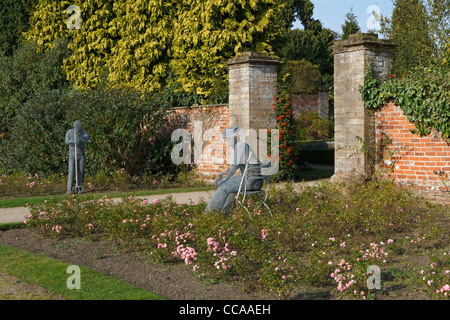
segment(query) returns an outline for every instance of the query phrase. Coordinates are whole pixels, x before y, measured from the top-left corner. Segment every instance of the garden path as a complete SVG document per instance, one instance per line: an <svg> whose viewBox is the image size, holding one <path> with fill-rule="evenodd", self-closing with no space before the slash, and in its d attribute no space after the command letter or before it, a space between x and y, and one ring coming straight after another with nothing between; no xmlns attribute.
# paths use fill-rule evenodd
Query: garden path
<svg viewBox="0 0 450 320"><path fill-rule="evenodd" d="M208 191L202 191L181 193L167 194L163 194L144 196L138 196L142 199L151 202L157 199L162 199L171 195L174 201L181 203L190 202L197 203L202 200L207 201L211 198L215 191L216 190L210 190ZM19 222L24 221L29 213L29 209L26 207L17 207L15 208L0 208L0 224L6 223ZM113 201L120 201L120 198L114 198Z"/></svg>
<svg viewBox="0 0 450 320"><path fill-rule="evenodd" d="M182 193L164 194L153 195L143 196L138 197L142 199L151 202L157 199L162 199L169 196L172 196L174 201L181 203L188 203L192 201L194 203L198 203L203 200L207 202L211 198L215 191L216 190L211 190L207 191L198 191ZM14 208L0 208L0 224L18 222L24 221L29 213L29 209L26 207L18 207ZM315 185L329 179L324 179L322 180L317 180L306 182L300 183L303 185ZM114 201L120 201L121 198L115 198Z"/></svg>

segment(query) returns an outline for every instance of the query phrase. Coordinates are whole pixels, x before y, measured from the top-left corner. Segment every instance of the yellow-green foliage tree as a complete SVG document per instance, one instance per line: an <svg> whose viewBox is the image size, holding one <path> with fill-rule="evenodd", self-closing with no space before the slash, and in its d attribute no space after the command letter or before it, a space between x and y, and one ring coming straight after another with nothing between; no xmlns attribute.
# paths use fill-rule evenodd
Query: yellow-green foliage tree
<svg viewBox="0 0 450 320"><path fill-rule="evenodd" d="M113 38L118 39L111 51L109 82L113 85L122 85L135 88L141 91L152 91L166 85L169 73L169 62L173 31L173 24L180 1L172 0L138 0L134 1L120 0L114 2L114 10L116 16L111 23L110 31Z"/></svg>
<svg viewBox="0 0 450 320"><path fill-rule="evenodd" d="M62 1L56 0L40 0L37 4L34 13L30 19L30 24L31 28L25 33L25 39L29 40L34 39L38 45L48 48L52 47L54 42L58 38L70 38L71 30L67 28L66 22L69 16L65 10L72 4L77 5L77 1L73 1L73 3L63 0Z"/></svg>
<svg viewBox="0 0 450 320"><path fill-rule="evenodd" d="M114 17L113 6L113 2L106 0L73 0L69 1L49 0L39 0L34 13L30 20L31 27L25 34L26 40L35 40L38 45L42 45L47 48L51 48L55 40L59 38L67 38L71 40L69 47L73 53L63 64L63 68L67 75L69 81L79 88L85 89L100 83L109 62L111 48L115 44L110 31L110 23ZM68 26L68 20L72 22L75 13L67 11L70 5L74 5L80 8L80 23L81 29L70 29Z"/></svg>
<svg viewBox="0 0 450 320"><path fill-rule="evenodd" d="M269 0L185 0L178 18L174 24L173 49L173 56L171 60L171 68L178 77L178 80L186 91L208 96L227 79L227 64L228 59L245 50L253 50L271 53L272 49L269 43L281 31L280 26L276 20L282 8L281 1Z"/></svg>
<svg viewBox="0 0 450 320"><path fill-rule="evenodd" d="M446 53L444 59L444 65L446 65L450 67L450 44L449 42L446 46Z"/></svg>
<svg viewBox="0 0 450 320"><path fill-rule="evenodd" d="M270 43L283 29L278 18L285 2L274 0L138 0L134 1L118 0L80 0L72 1L40 0L34 15L30 21L31 27L27 34L27 39L36 39L38 43L50 47L56 38L66 37L72 40L69 47L74 53L65 62L63 67L70 81L79 89L94 87L105 79L110 85L128 87L150 92L170 84L171 78L178 82L185 91L207 96L224 85L227 75L226 61L233 56L245 50L272 52ZM71 5L77 5L81 10L81 29L68 30L67 21L70 14L65 11Z"/></svg>
<svg viewBox="0 0 450 320"><path fill-rule="evenodd" d="M85 89L95 86L104 80L108 72L112 50L117 44L117 40L111 32L111 23L115 17L114 6L114 2L107 0L81 0L79 5L81 12L81 29L75 29L71 30L71 36L72 41L69 47L73 53L64 63L63 68L67 74L68 80L78 88Z"/></svg>

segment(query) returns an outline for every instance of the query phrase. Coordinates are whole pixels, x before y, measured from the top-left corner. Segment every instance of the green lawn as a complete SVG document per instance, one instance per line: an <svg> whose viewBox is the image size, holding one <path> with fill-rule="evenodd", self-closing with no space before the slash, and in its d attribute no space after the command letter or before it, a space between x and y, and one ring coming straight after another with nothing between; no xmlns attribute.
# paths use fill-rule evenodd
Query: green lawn
<svg viewBox="0 0 450 320"><path fill-rule="evenodd" d="M57 295L59 295L69 300L162 300L164 298L145 290L136 287L106 275L102 274L84 266L80 266L80 289L68 289L67 284L68 280L72 273L66 273L70 264L15 248L0 245L0 272L6 273L28 283L37 285Z"/></svg>

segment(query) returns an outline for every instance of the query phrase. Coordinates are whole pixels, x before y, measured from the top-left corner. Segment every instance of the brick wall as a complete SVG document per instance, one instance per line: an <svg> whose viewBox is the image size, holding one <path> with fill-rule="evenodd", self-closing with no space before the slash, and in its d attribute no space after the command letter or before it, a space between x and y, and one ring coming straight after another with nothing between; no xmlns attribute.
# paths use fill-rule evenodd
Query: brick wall
<svg viewBox="0 0 450 320"><path fill-rule="evenodd" d="M229 109L227 105L211 105L207 106L195 106L187 108L183 107L177 108L167 117L166 130L172 132L176 129L186 129L190 133L192 145L191 152L191 163L194 165L194 169L206 180L210 180L228 167L226 142L221 136L224 129L230 126L230 120Z"/></svg>
<svg viewBox="0 0 450 320"><path fill-rule="evenodd" d="M377 148L384 155L378 168L384 170L398 183L404 185L412 185L418 194L427 195L449 196L443 183L434 172L442 170L450 174L450 146L435 131L428 136L421 137L417 134L413 134L409 131L415 128L413 124L408 121L401 108L389 102L385 107L376 112L375 116L376 136ZM395 151L391 158L388 150ZM446 183L450 188L450 180ZM386 148L381 147L386 144Z"/></svg>
<svg viewBox="0 0 450 320"><path fill-rule="evenodd" d="M293 104L292 105L294 113L294 118L301 113L314 111L318 113L321 118L329 118L329 105L328 92L321 92L316 94L301 94L303 95L295 94L291 95L292 100Z"/></svg>

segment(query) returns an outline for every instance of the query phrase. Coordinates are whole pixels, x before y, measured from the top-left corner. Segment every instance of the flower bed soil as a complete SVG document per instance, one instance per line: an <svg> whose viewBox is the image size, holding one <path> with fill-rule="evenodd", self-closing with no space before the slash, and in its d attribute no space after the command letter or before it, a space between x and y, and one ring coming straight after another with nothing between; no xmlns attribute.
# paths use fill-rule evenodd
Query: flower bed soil
<svg viewBox="0 0 450 320"><path fill-rule="evenodd" d="M39 254L43 254L51 258L57 259L71 264L87 266L97 271L157 294L168 299L185 300L233 300L274 299L272 297L244 291L238 283L206 283L196 278L193 274L191 267L181 263L162 264L150 263L146 259L133 254L121 252L113 247L110 242L83 240L76 238L58 240L43 238L37 235L33 230L23 229L13 229L0 232L0 244L10 246Z"/></svg>
<svg viewBox="0 0 450 320"><path fill-rule="evenodd" d="M186 266L183 262L166 264L152 263L139 255L118 251L110 242L86 240L78 238L73 238L58 240L39 237L35 231L22 228L0 232L0 244L17 248L40 254L72 264L87 266L97 271L157 294L168 299L179 300L273 300L274 296L253 292L242 287L240 283L208 283L195 277L190 266ZM7 275L0 275L0 280L8 280L8 286L0 286L0 299L64 299L61 297L52 295L41 288L25 283ZM384 300L425 300L428 298L421 292L412 292L405 286L394 285L385 288L386 294L378 296L377 299ZM302 293L298 292L292 295L291 299L306 300L330 300L341 299L328 290L308 287ZM12 290L11 286L16 286Z"/></svg>

